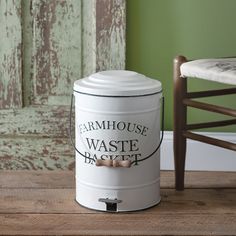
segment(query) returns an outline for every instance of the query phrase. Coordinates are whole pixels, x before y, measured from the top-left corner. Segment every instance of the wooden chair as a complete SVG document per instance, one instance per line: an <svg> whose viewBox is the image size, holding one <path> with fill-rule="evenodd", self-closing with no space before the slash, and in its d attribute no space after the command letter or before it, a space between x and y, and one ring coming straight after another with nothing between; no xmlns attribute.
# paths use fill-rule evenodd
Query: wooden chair
<svg viewBox="0 0 236 236"><path fill-rule="evenodd" d="M230 94L236 94L236 88L232 88L195 92L187 92L187 78L193 77L232 85L236 85L236 58L206 59L189 61L183 56L177 56L174 60L174 149L176 190L184 190L184 184L185 159L186 153L186 140L187 138L224 148L236 151L236 144L190 132L192 130L203 128L217 127L236 124L236 110L221 106L214 105L193 100L192 99L213 96L218 96ZM234 117L233 119L203 123L189 124L187 122L187 106Z"/></svg>

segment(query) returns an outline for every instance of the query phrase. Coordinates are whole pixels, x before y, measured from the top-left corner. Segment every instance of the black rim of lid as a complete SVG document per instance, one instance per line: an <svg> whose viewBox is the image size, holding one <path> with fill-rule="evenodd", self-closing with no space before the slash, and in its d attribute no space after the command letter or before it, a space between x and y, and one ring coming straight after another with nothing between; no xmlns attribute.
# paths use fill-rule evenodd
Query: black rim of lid
<svg viewBox="0 0 236 236"><path fill-rule="evenodd" d="M158 92L146 94L134 95L104 95L94 94L81 92L74 90L73 91L80 94L92 96L103 97L119 98L134 97L139 97L150 96L162 93L163 90L158 91Z"/></svg>

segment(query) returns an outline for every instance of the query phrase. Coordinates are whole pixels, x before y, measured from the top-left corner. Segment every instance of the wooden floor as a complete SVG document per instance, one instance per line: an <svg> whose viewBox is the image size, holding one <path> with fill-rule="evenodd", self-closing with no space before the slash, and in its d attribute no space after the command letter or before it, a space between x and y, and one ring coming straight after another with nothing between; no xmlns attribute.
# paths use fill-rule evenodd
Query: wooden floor
<svg viewBox="0 0 236 236"><path fill-rule="evenodd" d="M186 176L186 185L187 189L183 192L176 192L173 188L174 179L173 172L161 172L161 189L162 201L159 205L151 209L134 213L102 213L86 209L80 206L74 201L75 193L74 173L67 171L60 172L4 171L0 171L0 234L5 235L236 235L236 173L204 172L188 172Z"/></svg>

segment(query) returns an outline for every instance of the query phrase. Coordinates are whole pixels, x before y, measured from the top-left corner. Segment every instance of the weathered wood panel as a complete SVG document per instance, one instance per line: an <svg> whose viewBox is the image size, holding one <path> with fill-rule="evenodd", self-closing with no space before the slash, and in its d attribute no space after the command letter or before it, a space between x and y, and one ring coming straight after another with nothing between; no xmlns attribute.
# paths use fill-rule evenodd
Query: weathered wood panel
<svg viewBox="0 0 236 236"><path fill-rule="evenodd" d="M124 52L125 48L125 0L111 0L101 2L101 10L97 5L99 1L93 0L23 0L0 0L0 26L3 36L0 40L0 61L4 62L0 67L6 68L0 71L0 108L12 108L24 106L20 109L4 109L0 111L0 146L1 144L0 155L1 162L0 169L72 169L74 153L72 147L68 142L69 112L70 95L72 91L73 81L101 69L124 69L125 56ZM7 69L6 64L12 66ZM20 46L23 40L23 47ZM22 94L24 99L20 98Z"/></svg>
<svg viewBox="0 0 236 236"><path fill-rule="evenodd" d="M22 60L21 47L22 43L21 32L21 0L0 0L0 30L1 34L0 41L0 108L18 108L22 106Z"/></svg>
<svg viewBox="0 0 236 236"><path fill-rule="evenodd" d="M14 138L0 137L1 156L0 157L0 169L11 170L25 169L38 170L48 170L61 169L61 170L74 168L74 152L72 147L68 139L58 138L41 138L37 136L31 136L22 138Z"/></svg>
<svg viewBox="0 0 236 236"><path fill-rule="evenodd" d="M99 72L101 70L112 69L123 69L125 66L125 34L126 30L125 25L126 17L125 4L125 0L97 0L96 3L96 51L97 57L96 64L96 68Z"/></svg>
<svg viewBox="0 0 236 236"><path fill-rule="evenodd" d="M25 72L31 75L31 104L38 104L61 105L69 104L70 96L72 90L73 82L81 77L81 0L31 0L31 9L29 9L28 14L31 14L32 28L32 33L25 36L32 39L32 57L26 58L26 59L32 66L32 70ZM26 19L30 20L30 16Z"/></svg>
<svg viewBox="0 0 236 236"><path fill-rule="evenodd" d="M83 58L82 64L83 76L86 76L97 71L105 70L110 69L125 69L125 43L126 21L126 5L125 0L82 0L82 6L83 18L82 23L83 33L82 38L83 48L82 52Z"/></svg>
<svg viewBox="0 0 236 236"><path fill-rule="evenodd" d="M82 26L81 24L82 30L82 76L84 77L96 72L96 59L97 61L96 54L96 0L82 0Z"/></svg>
<svg viewBox="0 0 236 236"><path fill-rule="evenodd" d="M13 110L1 110L0 121L0 135L5 135L9 136L10 135L14 136L19 135L37 135L45 137L68 137L69 123L69 112L70 108L67 106L32 106L30 107L26 107L21 109ZM74 124L74 120L72 117L72 124Z"/></svg>
<svg viewBox="0 0 236 236"><path fill-rule="evenodd" d="M33 31L32 12L32 0L23 0L22 2L21 0L22 10L22 31L23 51L23 56L22 54L23 60L22 68L23 72L23 96L24 106L28 107L30 105L31 99L33 96L33 84L31 83L31 79L33 76Z"/></svg>

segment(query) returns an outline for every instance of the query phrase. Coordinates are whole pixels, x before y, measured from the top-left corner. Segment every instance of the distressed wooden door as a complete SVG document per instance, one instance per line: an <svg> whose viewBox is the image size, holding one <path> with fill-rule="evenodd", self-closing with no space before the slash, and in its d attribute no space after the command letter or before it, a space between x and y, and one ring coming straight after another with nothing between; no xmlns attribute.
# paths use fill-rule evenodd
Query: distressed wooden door
<svg viewBox="0 0 236 236"><path fill-rule="evenodd" d="M70 98L74 81L98 70L111 69L123 69L125 65L125 0L0 0L0 125L0 169L72 169L74 165L74 152L68 140L68 119Z"/></svg>

